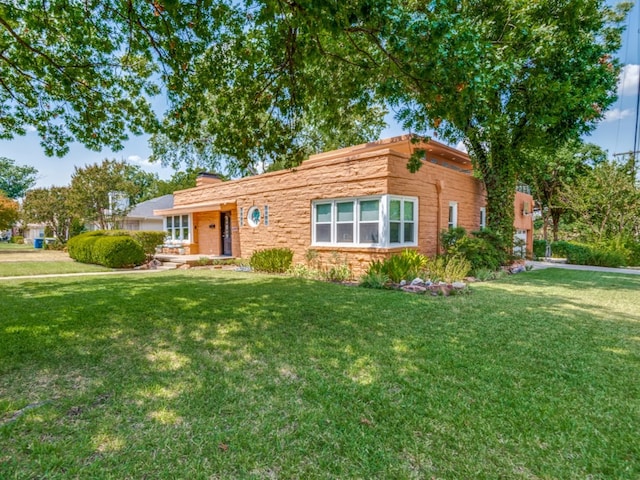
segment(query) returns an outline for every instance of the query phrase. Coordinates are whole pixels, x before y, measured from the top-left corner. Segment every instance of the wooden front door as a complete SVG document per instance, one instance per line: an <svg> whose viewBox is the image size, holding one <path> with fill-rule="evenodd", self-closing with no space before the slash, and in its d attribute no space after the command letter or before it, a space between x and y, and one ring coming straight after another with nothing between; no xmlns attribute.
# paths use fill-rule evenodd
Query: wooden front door
<svg viewBox="0 0 640 480"><path fill-rule="evenodd" d="M231 212L221 212L221 236L222 250L221 254L231 256L232 254L232 239L231 216Z"/></svg>
<svg viewBox="0 0 640 480"><path fill-rule="evenodd" d="M219 251L219 246L218 235L215 226L218 219L216 214L212 213L199 214L198 220L196 224L197 230L196 242L198 243L198 253L206 255L217 255Z"/></svg>

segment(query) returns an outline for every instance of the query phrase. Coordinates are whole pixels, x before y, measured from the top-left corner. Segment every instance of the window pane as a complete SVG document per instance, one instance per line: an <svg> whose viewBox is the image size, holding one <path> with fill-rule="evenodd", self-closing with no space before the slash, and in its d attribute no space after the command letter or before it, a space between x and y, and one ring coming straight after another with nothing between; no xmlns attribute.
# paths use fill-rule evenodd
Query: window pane
<svg viewBox="0 0 640 480"><path fill-rule="evenodd" d="M391 200L390 203L389 218L393 221L400 221L401 219L401 201L399 200Z"/></svg>
<svg viewBox="0 0 640 480"><path fill-rule="evenodd" d="M331 204L316 204L316 222L331 222Z"/></svg>
<svg viewBox="0 0 640 480"><path fill-rule="evenodd" d="M354 239L353 234L353 223L342 223L336 225L337 229L337 239L336 239L338 243L353 243Z"/></svg>
<svg viewBox="0 0 640 480"><path fill-rule="evenodd" d="M188 227L189 224L188 217L189 219L188 215L183 215L182 218L182 226L184 227Z"/></svg>
<svg viewBox="0 0 640 480"><path fill-rule="evenodd" d="M167 217L166 220L167 229L171 229L172 227L172 217Z"/></svg>
<svg viewBox="0 0 640 480"><path fill-rule="evenodd" d="M360 221L378 221L379 217L379 200L367 200L360 202Z"/></svg>
<svg viewBox="0 0 640 480"><path fill-rule="evenodd" d="M370 223L360 224L360 234L359 243L363 243L367 244L372 243L378 243L378 222L374 223Z"/></svg>
<svg viewBox="0 0 640 480"><path fill-rule="evenodd" d="M331 242L331 224L316 224L316 242Z"/></svg>
<svg viewBox="0 0 640 480"><path fill-rule="evenodd" d="M183 240L187 240L189 237L189 229L187 228L183 228L182 234L182 238Z"/></svg>
<svg viewBox="0 0 640 480"><path fill-rule="evenodd" d="M407 221L413 221L414 219L414 206L413 202L408 201L404 201L404 220Z"/></svg>
<svg viewBox="0 0 640 480"><path fill-rule="evenodd" d="M343 203L337 203L337 222L352 222L354 218L353 213L353 202L347 202Z"/></svg>
<svg viewBox="0 0 640 480"><path fill-rule="evenodd" d="M390 225L390 243L399 243L401 242L400 237L400 228L401 224L398 222L391 222Z"/></svg>
<svg viewBox="0 0 640 480"><path fill-rule="evenodd" d="M415 242L414 231L414 224L412 223L405 223L404 226L404 242L408 243Z"/></svg>

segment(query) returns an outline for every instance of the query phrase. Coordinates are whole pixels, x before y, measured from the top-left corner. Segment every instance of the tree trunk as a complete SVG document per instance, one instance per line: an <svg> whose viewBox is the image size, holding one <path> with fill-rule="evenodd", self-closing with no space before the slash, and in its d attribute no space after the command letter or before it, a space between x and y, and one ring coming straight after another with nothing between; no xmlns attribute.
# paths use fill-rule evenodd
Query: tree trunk
<svg viewBox="0 0 640 480"><path fill-rule="evenodd" d="M483 176L487 194L487 223L489 228L501 238L508 253L512 253L514 233L514 200L516 189L516 178L510 165L508 160L504 162L494 162L485 169Z"/></svg>

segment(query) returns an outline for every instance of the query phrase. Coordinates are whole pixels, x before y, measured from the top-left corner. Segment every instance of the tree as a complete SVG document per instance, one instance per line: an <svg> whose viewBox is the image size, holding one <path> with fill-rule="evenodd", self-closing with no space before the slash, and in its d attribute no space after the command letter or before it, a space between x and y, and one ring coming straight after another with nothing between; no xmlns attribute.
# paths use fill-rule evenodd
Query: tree
<svg viewBox="0 0 640 480"><path fill-rule="evenodd" d="M70 200L70 187L52 187L48 188L40 188L29 190L26 194L22 206L22 211L24 219L27 223L43 223L50 228L53 236L62 242L66 242L70 238L72 225L77 219L73 206Z"/></svg>
<svg viewBox="0 0 640 480"><path fill-rule="evenodd" d="M453 1L355 0L347 2L256 0L242 3L213 0L134 2L127 0L80 2L53 0L44 4L31 0L22 8L3 5L0 41L3 47L0 105L5 136L23 132L25 124L37 125L48 152L61 152L73 137L94 148L104 144L120 146L126 130L159 132L158 143L169 147L155 153L160 160L175 147L186 149L178 159L204 154L219 162L226 161L241 174L262 162L293 166L314 150L338 147L377 136L387 103L397 109L397 118L407 128L423 136L431 131L453 142L463 140L488 193L488 225L508 240L513 234L513 197L517 179L527 167L526 152L534 148L553 148L590 130L613 101L619 67L611 55L620 47L621 22L630 3L613 10L602 0L563 2L555 0L507 0ZM156 123L147 101L161 82L170 105L161 124ZM409 167L418 168L417 155Z"/></svg>
<svg viewBox="0 0 640 480"><path fill-rule="evenodd" d="M562 204L574 213L582 227L583 234L586 240L597 243L617 239L623 242L630 240L637 242L640 237L640 188L629 174L627 166L608 161L598 165L588 174L578 178L573 184L565 184L561 196Z"/></svg>
<svg viewBox="0 0 640 480"><path fill-rule="evenodd" d="M513 235L513 200L517 180L527 171L530 150L553 149L591 130L614 99L619 65L612 55L620 46L621 23L630 4L611 9L601 0L558 2L554 0L461 1L411 2L365 0L339 4L264 1L252 3L250 8L234 18L233 28L219 38L196 63L191 77L175 100L166 121L170 131L236 158L242 168L274 152L284 165L294 164L305 156L305 126L317 127L320 133L330 132L332 122L344 133L349 127L339 122L340 105L355 106L367 125L384 100L397 109L397 117L405 127L425 137L431 130L452 142L463 141L488 193L488 226L508 241ZM419 168L423 152L418 152L408 167ZM320 121L329 117L329 126Z"/></svg>
<svg viewBox="0 0 640 480"><path fill-rule="evenodd" d="M509 0L505 1L456 2L454 9L461 16L438 29L433 28L441 9L416 8L406 12L394 26L394 32L385 48L391 62L395 65L390 100L400 108L399 117L407 127L422 133L431 128L450 141L463 141L475 166L486 186L488 207L487 214L488 226L508 240L513 234L513 198L517 181L531 166L531 149L551 151L566 142L590 131L614 99L619 68L612 55L620 46L621 22L630 6L625 4L614 10L598 0L575 2ZM442 64L440 56L433 57L430 44L421 42L421 35L442 37L441 50L450 59ZM544 162L543 156L533 162Z"/></svg>
<svg viewBox="0 0 640 480"><path fill-rule="evenodd" d="M531 186L534 198L542 213L544 238L548 239L547 228L551 223L553 240L557 242L560 219L567 210L565 205L561 199L565 185L572 185L579 177L589 174L593 167L606 161L607 157L606 152L596 145L583 143L579 141L570 141L552 154L534 151L531 155L540 156L543 161L528 161L530 166L521 179Z"/></svg>
<svg viewBox="0 0 640 480"><path fill-rule="evenodd" d="M157 179L145 192L139 201L143 201L169 194L171 194L176 191L196 187L196 179L199 171L188 169L185 171L176 171L169 180L163 180Z"/></svg>
<svg viewBox="0 0 640 480"><path fill-rule="evenodd" d="M24 135L28 126L35 126L46 154L65 155L70 141L77 140L89 148L97 150L104 146L120 149L128 131L138 134L144 131L153 131L158 123L149 99L158 93L160 81L175 72L184 72L188 66L182 59L195 55L198 42L191 42L201 25L211 26L226 8L222 2L199 0L187 3L174 0L147 2L127 0L96 0L89 2L62 0L25 0L18 2L1 2L0 8L0 138L12 138L16 135ZM175 79L171 87L177 87Z"/></svg>
<svg viewBox="0 0 640 480"><path fill-rule="evenodd" d="M120 227L124 219L133 206L132 200L140 192L138 187L128 174L131 170L131 166L125 162L105 159L101 164L94 164L81 168L75 167L71 180L69 199L79 216L88 222L95 222L102 229L116 229Z"/></svg>
<svg viewBox="0 0 640 480"><path fill-rule="evenodd" d="M15 161L4 157L0 157L0 191L4 192L9 198L14 199L22 198L27 190L35 184L38 171L34 167L26 166L21 166L15 165Z"/></svg>
<svg viewBox="0 0 640 480"><path fill-rule="evenodd" d="M17 202L0 193L0 230L6 230L12 227L19 218L19 206Z"/></svg>

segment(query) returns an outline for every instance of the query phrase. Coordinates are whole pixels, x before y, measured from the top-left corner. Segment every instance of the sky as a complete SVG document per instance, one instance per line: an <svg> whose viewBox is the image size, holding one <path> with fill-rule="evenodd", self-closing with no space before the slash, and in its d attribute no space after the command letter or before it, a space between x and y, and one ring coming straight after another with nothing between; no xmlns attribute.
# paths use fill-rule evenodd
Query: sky
<svg viewBox="0 0 640 480"><path fill-rule="evenodd" d="M132 137L125 145L123 150L116 152L106 149L99 152L89 150L77 143L71 145L69 153L62 157L47 157L39 143L39 138L33 128L24 136L9 140L0 140L0 156L14 160L17 165L27 165L35 167L38 171L36 187L64 186L69 184L75 168L98 163L107 158L127 161L132 164L141 166L146 171L158 174L161 179L169 179L174 170L147 161L151 152L148 146L148 136ZM633 150L637 100L640 70L640 1L637 1L629 14L622 47L618 54L619 59L625 66L622 70L618 88L618 100L607 112L604 118L590 136L585 137L585 141L597 144L609 152L609 156ZM393 115L389 114L386 118L388 125L379 138L388 138L406 133L393 119Z"/></svg>

